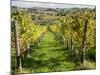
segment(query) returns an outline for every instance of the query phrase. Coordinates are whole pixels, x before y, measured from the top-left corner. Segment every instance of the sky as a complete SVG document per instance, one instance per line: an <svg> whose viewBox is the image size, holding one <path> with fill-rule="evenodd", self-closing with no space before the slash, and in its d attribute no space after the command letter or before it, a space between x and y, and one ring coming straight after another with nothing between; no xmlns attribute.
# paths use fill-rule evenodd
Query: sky
<svg viewBox="0 0 100 75"><path fill-rule="evenodd" d="M51 8L77 8L75 7L80 8L94 8L96 6L90 5L81 5L77 4L79 5L74 4L74 5L62 3L56 4L58 3L52 3L42 2L28 1L24 1L18 0L20 1L16 0L12 0L11 4L12 6L23 7L27 8L38 7Z"/></svg>

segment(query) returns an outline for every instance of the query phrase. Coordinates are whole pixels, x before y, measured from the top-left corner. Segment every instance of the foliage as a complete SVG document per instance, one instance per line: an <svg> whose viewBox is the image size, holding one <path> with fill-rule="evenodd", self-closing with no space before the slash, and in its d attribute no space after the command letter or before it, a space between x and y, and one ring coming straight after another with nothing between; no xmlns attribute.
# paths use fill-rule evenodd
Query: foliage
<svg viewBox="0 0 100 75"><path fill-rule="evenodd" d="M67 11L62 10L60 11L55 10L51 9L48 8L46 13L40 12L36 9L29 9L28 11L24 9L22 10L18 10L14 11L11 13L12 15L11 17L13 21L11 27L11 38L12 45L11 43L12 55L12 66L15 66L16 61L14 61L16 57L15 56L16 54L14 34L15 30L14 30L15 28L14 24L17 23L18 27L19 42L20 46L21 56L23 56L22 61L23 73L30 72L43 72L60 71L73 70L80 69L94 69L96 64L89 62L92 60L94 63L96 59L96 18L95 7L94 9L86 8L74 9L70 9ZM86 61L82 66L81 64L78 68L75 66L79 65L81 57L81 56L85 56L84 62L85 61ZM27 54L31 55L28 57L26 57L24 56L27 51L27 46L29 43L29 50ZM91 68L90 65L91 65L93 64L93 67ZM16 71L19 73L20 73L20 71ZM89 64L89 66L86 65Z"/></svg>

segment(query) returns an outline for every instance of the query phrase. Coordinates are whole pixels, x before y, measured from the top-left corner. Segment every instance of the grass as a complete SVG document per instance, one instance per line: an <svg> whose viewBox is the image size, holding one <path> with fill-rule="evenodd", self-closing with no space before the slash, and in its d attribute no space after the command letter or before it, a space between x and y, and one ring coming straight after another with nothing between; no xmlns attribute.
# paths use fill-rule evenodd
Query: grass
<svg viewBox="0 0 100 75"><path fill-rule="evenodd" d="M96 63L94 61L86 60L85 59L84 64L83 66L82 64L76 67L77 70L92 70L96 69Z"/></svg>
<svg viewBox="0 0 100 75"><path fill-rule="evenodd" d="M31 53L29 58L26 58L26 60L24 60L24 68L25 74L28 70L28 73L35 73L46 72L50 72L63 71L74 70L75 66L75 64L71 61L67 59L69 58L65 56L67 56L66 50L65 52L63 45L58 42L60 41L54 40L54 38L55 36L50 32L46 32L45 34L38 45L38 48L32 50L34 51Z"/></svg>
<svg viewBox="0 0 100 75"><path fill-rule="evenodd" d="M21 72L18 71L17 73L35 73L50 72L56 72L60 71L58 72L65 71L79 70L94 69L95 69L96 65L96 63L92 61L88 60L85 60L84 66L82 65L77 65L77 62L72 60L75 60L74 56L73 59L70 55L72 54L70 52L63 48L65 47L58 41L54 39L55 37L53 33L52 35L52 33L48 31L48 32L45 33L44 36L43 36L38 44L38 47L34 49L35 48L31 48L32 52L31 50L30 56L24 59L23 62L23 71ZM14 66L15 61L13 59L12 64L13 63L12 65ZM11 58L14 59L16 57Z"/></svg>

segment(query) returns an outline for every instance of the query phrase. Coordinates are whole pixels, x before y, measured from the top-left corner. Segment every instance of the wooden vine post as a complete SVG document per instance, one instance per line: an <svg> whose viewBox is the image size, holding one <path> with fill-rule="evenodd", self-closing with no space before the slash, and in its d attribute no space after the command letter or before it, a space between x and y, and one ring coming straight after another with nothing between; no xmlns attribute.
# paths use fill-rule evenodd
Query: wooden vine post
<svg viewBox="0 0 100 75"><path fill-rule="evenodd" d="M30 51L30 49L29 51L30 46L31 45L27 44L27 57L31 56L29 55Z"/></svg>
<svg viewBox="0 0 100 75"><path fill-rule="evenodd" d="M16 65L17 71L18 69L21 73L22 69L22 61L20 49L19 44L19 39L18 26L18 21L14 21L13 25L14 23L14 35L15 43L16 55Z"/></svg>
<svg viewBox="0 0 100 75"><path fill-rule="evenodd" d="M82 45L81 54L80 59L81 57L80 61L82 65L83 64L84 67L85 56L86 46L86 36L87 30L88 20L86 18L83 31L83 36L82 40L83 38Z"/></svg>

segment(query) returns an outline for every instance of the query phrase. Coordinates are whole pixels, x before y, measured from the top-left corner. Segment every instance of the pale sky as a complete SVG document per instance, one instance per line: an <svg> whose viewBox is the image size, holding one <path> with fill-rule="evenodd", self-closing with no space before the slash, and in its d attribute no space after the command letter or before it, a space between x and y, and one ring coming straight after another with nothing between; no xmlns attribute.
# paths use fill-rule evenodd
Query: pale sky
<svg viewBox="0 0 100 75"><path fill-rule="evenodd" d="M58 3L60 4L54 3L46 3L48 2L44 3L46 2L42 2L28 1L24 1L18 0L20 1L16 0L12 0L11 4L12 6L23 7L29 8L34 7L38 7L51 8L76 8L74 7L81 8L94 8L96 6L90 5L81 5L77 4L79 5L73 4L75 5L67 4L62 3L64 4L62 4Z"/></svg>

